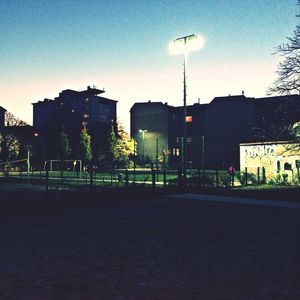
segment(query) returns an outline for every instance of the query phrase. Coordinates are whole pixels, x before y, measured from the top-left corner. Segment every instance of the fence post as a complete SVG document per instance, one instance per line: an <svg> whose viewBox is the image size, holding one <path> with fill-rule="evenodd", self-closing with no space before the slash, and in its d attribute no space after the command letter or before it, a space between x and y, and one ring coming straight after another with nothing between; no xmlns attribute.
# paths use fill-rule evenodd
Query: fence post
<svg viewBox="0 0 300 300"><path fill-rule="evenodd" d="M234 173L231 174L232 187L234 187Z"/></svg>
<svg viewBox="0 0 300 300"><path fill-rule="evenodd" d="M257 167L257 182L259 185L260 181L260 167Z"/></svg>
<svg viewBox="0 0 300 300"><path fill-rule="evenodd" d="M178 170L177 182L178 184L177 183L178 188L181 188L182 186L182 174L181 167L179 167Z"/></svg>
<svg viewBox="0 0 300 300"><path fill-rule="evenodd" d="M45 186L47 192L49 188L49 172L47 168L46 170L46 173Z"/></svg>
<svg viewBox="0 0 300 300"><path fill-rule="evenodd" d="M91 167L90 174L90 188L92 191L93 187L93 170Z"/></svg>
<svg viewBox="0 0 300 300"><path fill-rule="evenodd" d="M217 168L216 171L216 187L219 187L219 172Z"/></svg>
<svg viewBox="0 0 300 300"><path fill-rule="evenodd" d="M155 184L156 178L155 169L153 168L151 169L152 177L152 188L155 189Z"/></svg>
<svg viewBox="0 0 300 300"><path fill-rule="evenodd" d="M125 184L127 188L129 184L129 176L128 169L126 169L125 172Z"/></svg>
<svg viewBox="0 0 300 300"><path fill-rule="evenodd" d="M247 167L245 167L245 185L248 185L248 174Z"/></svg>
<svg viewBox="0 0 300 300"><path fill-rule="evenodd" d="M63 184L64 180L63 168L62 170L61 168L61 184Z"/></svg>
<svg viewBox="0 0 300 300"><path fill-rule="evenodd" d="M163 181L164 189L166 189L166 169L164 169L163 172Z"/></svg>
<svg viewBox="0 0 300 300"><path fill-rule="evenodd" d="M262 167L262 183L265 184L266 182L266 178L265 169L266 168Z"/></svg>
<svg viewBox="0 0 300 300"><path fill-rule="evenodd" d="M201 179L200 181L201 171L199 167L198 169L198 175L197 173L198 177L197 175L198 183L198 187L200 187Z"/></svg>

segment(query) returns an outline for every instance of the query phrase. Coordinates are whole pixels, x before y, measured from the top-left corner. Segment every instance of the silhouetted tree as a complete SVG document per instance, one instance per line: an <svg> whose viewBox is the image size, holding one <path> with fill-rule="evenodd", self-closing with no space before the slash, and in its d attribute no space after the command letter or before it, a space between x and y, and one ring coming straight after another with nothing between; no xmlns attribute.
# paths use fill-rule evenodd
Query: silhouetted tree
<svg viewBox="0 0 300 300"><path fill-rule="evenodd" d="M59 157L61 160L65 160L69 157L71 150L68 136L65 132L64 128L63 126L61 133L60 132L59 150Z"/></svg>
<svg viewBox="0 0 300 300"><path fill-rule="evenodd" d="M117 139L115 127L113 123L112 122L111 128L108 139L108 150L110 161L111 166L113 166L117 157L118 153L117 149L118 141Z"/></svg>
<svg viewBox="0 0 300 300"><path fill-rule="evenodd" d="M4 133L0 135L0 156L2 161L6 161L13 160L17 159L20 151L20 143L18 139L18 138L11 134L4 134Z"/></svg>
<svg viewBox="0 0 300 300"><path fill-rule="evenodd" d="M3 161L15 160L15 159L19 158L19 155L23 155L23 149L24 149L29 145L25 145L19 138L14 135L3 130L1 134L0 135L0 159ZM7 126L27 126L28 124L14 116L13 114L9 112L5 112L5 116L4 125Z"/></svg>
<svg viewBox="0 0 300 300"><path fill-rule="evenodd" d="M283 95L296 93L300 95L300 25L297 25L294 31L292 36L287 37L287 42L280 45L276 48L276 53L281 55L283 57L283 61L279 63L277 72L278 76L277 80L273 84L269 91L272 95L274 93ZM300 4L300 1L297 2Z"/></svg>
<svg viewBox="0 0 300 300"><path fill-rule="evenodd" d="M287 42L280 45L276 48L276 53L282 56L283 60L279 63L277 71L277 79L269 89L268 93L271 94L287 95L296 94L300 94L300 25L297 25L291 37L287 37ZM279 134L283 134L290 139L297 139L299 130L299 124L300 109L295 101L292 100L280 105L273 111L276 118L276 121L271 128L275 132L276 130ZM298 4L300 5L300 0L298 0ZM296 16L300 18L300 15Z"/></svg>
<svg viewBox="0 0 300 300"><path fill-rule="evenodd" d="M5 126L27 126L28 124L15 116L11 113L9 112L5 112Z"/></svg>
<svg viewBox="0 0 300 300"><path fill-rule="evenodd" d="M92 157L91 142L91 138L89 134L88 133L86 128L83 128L80 134L79 147L79 152L80 158L82 161L84 166L85 165L91 161Z"/></svg>
<svg viewBox="0 0 300 300"><path fill-rule="evenodd" d="M117 151L116 161L120 166L124 167L128 167L130 163L130 160L134 153L134 141L129 135L126 131L123 125L119 122L117 124L117 138L116 153Z"/></svg>

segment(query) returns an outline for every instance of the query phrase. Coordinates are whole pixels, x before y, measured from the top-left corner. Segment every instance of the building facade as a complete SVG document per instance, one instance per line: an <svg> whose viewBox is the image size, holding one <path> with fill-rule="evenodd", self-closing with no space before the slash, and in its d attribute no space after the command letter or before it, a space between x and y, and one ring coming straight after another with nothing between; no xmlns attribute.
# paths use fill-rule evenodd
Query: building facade
<svg viewBox="0 0 300 300"><path fill-rule="evenodd" d="M135 103L130 110L131 118L131 136L136 142L136 150L139 161L142 165L150 162L154 163L164 160L167 164L171 158L170 151L175 148L176 137L179 130L180 122L180 117L178 109L168 105L167 103L149 101L142 103Z"/></svg>
<svg viewBox="0 0 300 300"><path fill-rule="evenodd" d="M116 111L117 101L103 97L104 90L89 87L85 90L81 91L76 91L68 89L63 91L54 99L46 99L33 103L33 127L38 133L47 154L47 159L55 159L57 151L53 145L58 133L63 130L67 133L70 141L71 154L71 158L78 159L79 143L79 138L82 128L86 127L91 136L93 155L95 162L99 162L105 155L107 144L107 138L111 129L112 123L116 123Z"/></svg>
<svg viewBox="0 0 300 300"><path fill-rule="evenodd" d="M240 144L240 170L243 172L251 173L262 179L271 180L269 179L281 180L286 176L286 181L290 182L294 180L299 180L300 156L300 143L293 143L286 141L277 141L275 142L261 142Z"/></svg>
<svg viewBox="0 0 300 300"><path fill-rule="evenodd" d="M288 130L279 130L278 127L284 128L285 124L300 121L300 96L298 95L258 98L250 98L243 95L216 97L208 104L196 104L187 106L186 128L187 132L187 168L224 169L231 165L238 167L240 163L239 144L244 143L281 139L288 139ZM138 145L142 143L139 129L147 130L145 135L152 139L151 148L147 143L151 141L145 141L145 155L153 156L155 138L163 137L164 145L168 147L168 158L169 166L175 168L179 167L183 132L183 107L175 107L159 102L135 103L131 110L131 136L136 139ZM141 156L141 147L138 146L137 154Z"/></svg>

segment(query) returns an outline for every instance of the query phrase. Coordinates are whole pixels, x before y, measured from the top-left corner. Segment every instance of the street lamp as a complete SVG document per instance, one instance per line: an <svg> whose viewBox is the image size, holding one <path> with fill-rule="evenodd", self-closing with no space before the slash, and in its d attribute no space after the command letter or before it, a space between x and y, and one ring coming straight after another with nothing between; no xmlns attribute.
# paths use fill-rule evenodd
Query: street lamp
<svg viewBox="0 0 300 300"><path fill-rule="evenodd" d="M173 54L180 54L184 56L183 71L183 118L182 131L181 153L180 151L181 159L181 176L183 176L184 184L186 181L186 170L187 166L186 151L186 141L187 137L186 122L186 68L187 64L188 52L194 51L200 49L204 44L204 40L201 36L194 34L178 38L172 41L169 46L169 51Z"/></svg>
<svg viewBox="0 0 300 300"><path fill-rule="evenodd" d="M143 164L144 166L144 162L145 148L145 132L147 132L147 130L143 130L141 129L138 131L142 133L143 147Z"/></svg>

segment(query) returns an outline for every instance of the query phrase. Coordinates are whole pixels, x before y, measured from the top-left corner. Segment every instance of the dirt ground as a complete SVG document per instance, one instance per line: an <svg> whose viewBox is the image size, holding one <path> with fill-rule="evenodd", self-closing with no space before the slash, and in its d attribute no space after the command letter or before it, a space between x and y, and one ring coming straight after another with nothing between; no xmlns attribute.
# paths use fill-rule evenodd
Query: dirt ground
<svg viewBox="0 0 300 300"><path fill-rule="evenodd" d="M273 300L300 299L300 209L294 209L246 206L215 203L206 203L181 199L170 199L143 194L135 195L118 195L108 196L98 193L92 197L90 193L53 193L46 197L45 193L24 191L20 193L8 191L0 193L0 299L180 299L222 299L226 300L239 299L252 299Z"/></svg>

